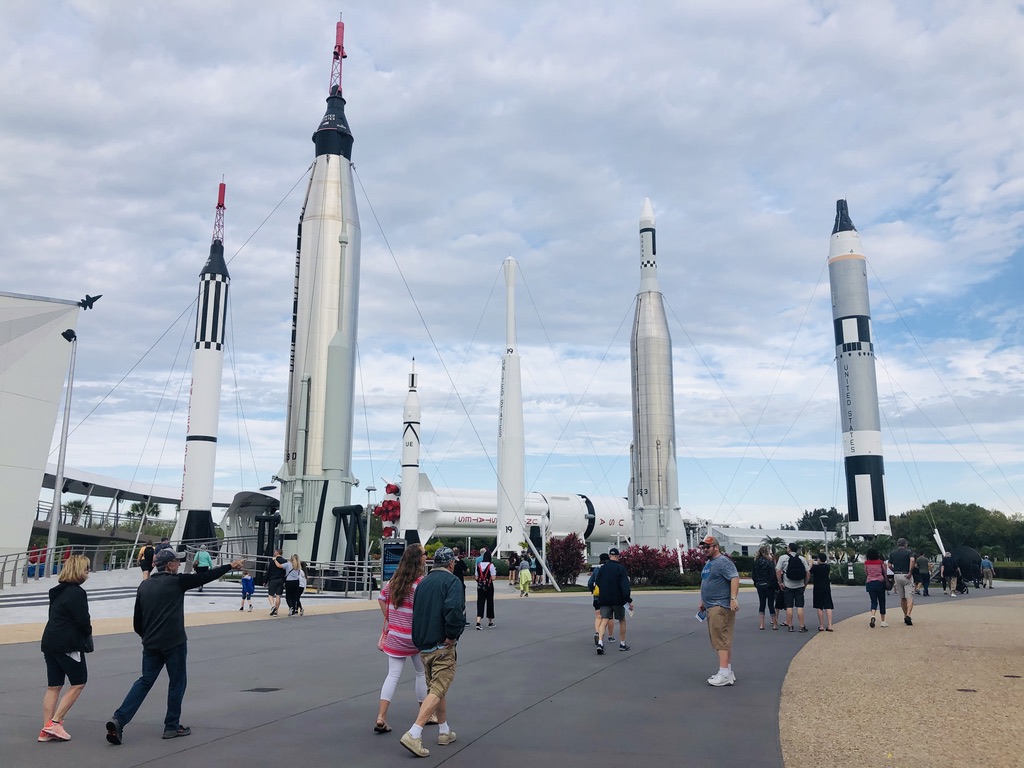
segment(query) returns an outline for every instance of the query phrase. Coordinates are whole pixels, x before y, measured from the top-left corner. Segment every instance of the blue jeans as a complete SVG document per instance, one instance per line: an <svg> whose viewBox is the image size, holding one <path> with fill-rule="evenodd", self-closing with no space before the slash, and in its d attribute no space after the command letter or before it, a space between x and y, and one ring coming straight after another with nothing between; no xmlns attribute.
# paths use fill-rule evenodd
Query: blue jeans
<svg viewBox="0 0 1024 768"><path fill-rule="evenodd" d="M169 680L167 699L167 707L163 730L177 730L180 724L181 707L187 684L186 664L187 650L186 642L165 651L143 649L141 677L137 679L113 717L123 727L131 721L155 682L162 668L166 666Z"/></svg>
<svg viewBox="0 0 1024 768"><path fill-rule="evenodd" d="M869 594L871 605L871 610L878 610L883 620L886 614L886 595L884 581L871 581L866 583L866 590Z"/></svg>

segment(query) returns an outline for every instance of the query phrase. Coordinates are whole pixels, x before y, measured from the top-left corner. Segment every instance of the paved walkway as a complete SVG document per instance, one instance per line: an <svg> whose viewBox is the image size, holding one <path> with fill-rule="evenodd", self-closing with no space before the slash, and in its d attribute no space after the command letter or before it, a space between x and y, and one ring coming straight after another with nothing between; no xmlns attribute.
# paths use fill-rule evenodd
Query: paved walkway
<svg viewBox="0 0 1024 768"><path fill-rule="evenodd" d="M1024 586L1008 585L955 600L935 596L915 609L916 626L867 629L863 588L835 588L837 619L859 614L823 634L809 615L810 634L757 631L756 595L744 589L735 647L736 687L713 690L704 683L717 665L703 626L694 620L696 593L639 593L628 638L632 651L595 656L589 594L537 595L522 599L499 583L496 628L477 632L471 626L459 646L459 670L449 698L450 722L459 739L448 747L436 746L433 729L425 731L430 757L417 762L397 741L416 714L410 671L404 677L389 715L393 733L377 736L371 729L387 664L374 646L381 622L375 600L309 599L305 618L268 618L265 610L238 613L237 584L188 595L190 685L181 719L194 733L185 739L160 740L167 678L160 679L117 748L105 742L103 725L140 672L140 644L130 630L131 584L102 584L99 574L90 585L98 648L89 658L90 683L64 724L74 737L72 743L36 743L45 673L38 647L45 607L17 604L11 596L22 586L0 592L0 739L5 751L0 764L15 766L144 766L172 756L196 765L395 765L508 766L543 763L561 768L669 764L788 768L816 765L910 766L929 754L931 767L968 764L942 751L941 714L962 717L962 675L937 672L973 664L1003 674L1024 674L1020 631L1000 624L1000 617L1022 616ZM917 727L901 713L887 713L871 729L877 749L862 754L864 724L851 716L863 702L917 681L926 681L937 720ZM1006 727L969 758L988 767L1023 765L1019 729ZM1011 694L1021 703L1020 679L990 675L972 678L979 708L997 706ZM915 649L930 647L922 666ZM127 589L119 598L99 590ZM993 621L993 631L972 631ZM875 661L893 660L883 671Z"/></svg>

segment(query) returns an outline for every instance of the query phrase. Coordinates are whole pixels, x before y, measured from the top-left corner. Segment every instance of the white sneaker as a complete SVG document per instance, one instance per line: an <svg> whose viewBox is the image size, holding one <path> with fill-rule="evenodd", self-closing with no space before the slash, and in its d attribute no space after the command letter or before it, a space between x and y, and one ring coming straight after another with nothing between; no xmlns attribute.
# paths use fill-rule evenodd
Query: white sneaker
<svg viewBox="0 0 1024 768"><path fill-rule="evenodd" d="M723 674L720 671L715 673L712 677L708 678L707 683L711 686L718 687L729 686L733 685L735 681L734 677L727 673Z"/></svg>
<svg viewBox="0 0 1024 768"><path fill-rule="evenodd" d="M732 681L732 684L735 684L737 680L736 676L733 670L730 669L729 672L730 677Z"/></svg>
<svg viewBox="0 0 1024 768"><path fill-rule="evenodd" d="M887 622L883 620L883 621L880 622L880 626L884 628L889 626Z"/></svg>

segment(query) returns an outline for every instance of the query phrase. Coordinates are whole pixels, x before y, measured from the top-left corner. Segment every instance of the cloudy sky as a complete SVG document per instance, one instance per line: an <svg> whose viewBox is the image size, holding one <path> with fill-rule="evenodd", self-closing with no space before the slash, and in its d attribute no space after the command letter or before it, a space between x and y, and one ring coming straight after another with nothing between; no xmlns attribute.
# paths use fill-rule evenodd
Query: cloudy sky
<svg viewBox="0 0 1024 768"><path fill-rule="evenodd" d="M620 3L360 0L343 4L347 57L343 74L363 235L354 469L365 487L397 476L406 374L415 355L423 410L424 468L438 486L493 488L500 356L504 349L502 259L519 261L518 303L530 490L625 495L630 441L629 331L639 276L637 225L643 197L650 197L658 220L659 274L673 336L681 502L684 512L723 522L775 526L817 506L845 508L826 256L837 198L847 198L868 258L890 510L894 514L943 498L1024 513L1024 339L1021 332L1024 223L1024 16L1019 3L766 0ZM232 280L217 489L249 489L270 482L283 454L295 230L329 78L338 3L6 1L0 11L0 253L3 291L69 299L104 294L94 310L81 314L69 466L147 483L180 484L197 279L208 252L218 181L228 182L226 246Z"/></svg>

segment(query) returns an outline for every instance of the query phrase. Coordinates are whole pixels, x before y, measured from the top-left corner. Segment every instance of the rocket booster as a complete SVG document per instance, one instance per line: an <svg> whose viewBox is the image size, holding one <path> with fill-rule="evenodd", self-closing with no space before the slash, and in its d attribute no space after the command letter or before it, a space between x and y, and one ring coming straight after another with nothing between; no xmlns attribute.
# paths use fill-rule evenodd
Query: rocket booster
<svg viewBox="0 0 1024 768"><path fill-rule="evenodd" d="M215 537L212 515L213 490L222 378L228 291L230 280L224 257L224 237L225 185L222 181L219 186L214 229L209 257L200 274L192 380L184 466L181 511L172 536L173 541L207 540Z"/></svg>
<svg viewBox="0 0 1024 768"><path fill-rule="evenodd" d="M401 458L401 508L399 530L403 532L407 543L423 543L420 532L419 491L420 467L419 463L420 447L420 424L421 412L417 389L417 375L415 371L415 360L409 375L409 385L404 410Z"/></svg>
<svg viewBox="0 0 1024 768"><path fill-rule="evenodd" d="M523 522L525 490L525 450L520 359L517 348L515 309L515 282L517 262L509 256L503 264L506 287L506 348L502 363L497 452L497 541L495 549L499 556L519 549L520 543L527 538Z"/></svg>
<svg viewBox="0 0 1024 768"><path fill-rule="evenodd" d="M859 235L850 219L846 200L837 200L835 222L830 241L828 264L836 355L850 535L891 535L886 503L879 410L865 257L862 253Z"/></svg>
<svg viewBox="0 0 1024 768"><path fill-rule="evenodd" d="M337 23L331 82L326 111L313 136L315 158L299 224L293 307L292 350L287 418L285 463L278 477L282 480L282 523L286 531L298 534L298 548L303 559L315 559L327 550L323 537L332 537L338 518L331 514L336 507L349 505L354 478L351 473L352 423L360 266L360 229L351 170L353 137L345 115L341 84L341 63L344 58L344 23Z"/></svg>
<svg viewBox="0 0 1024 768"><path fill-rule="evenodd" d="M631 361L633 437L629 501L633 514L633 543L652 546L673 545L683 529L679 512L674 409L674 394L671 340L657 276L655 219L649 198L645 197L639 222L641 277L630 345Z"/></svg>

